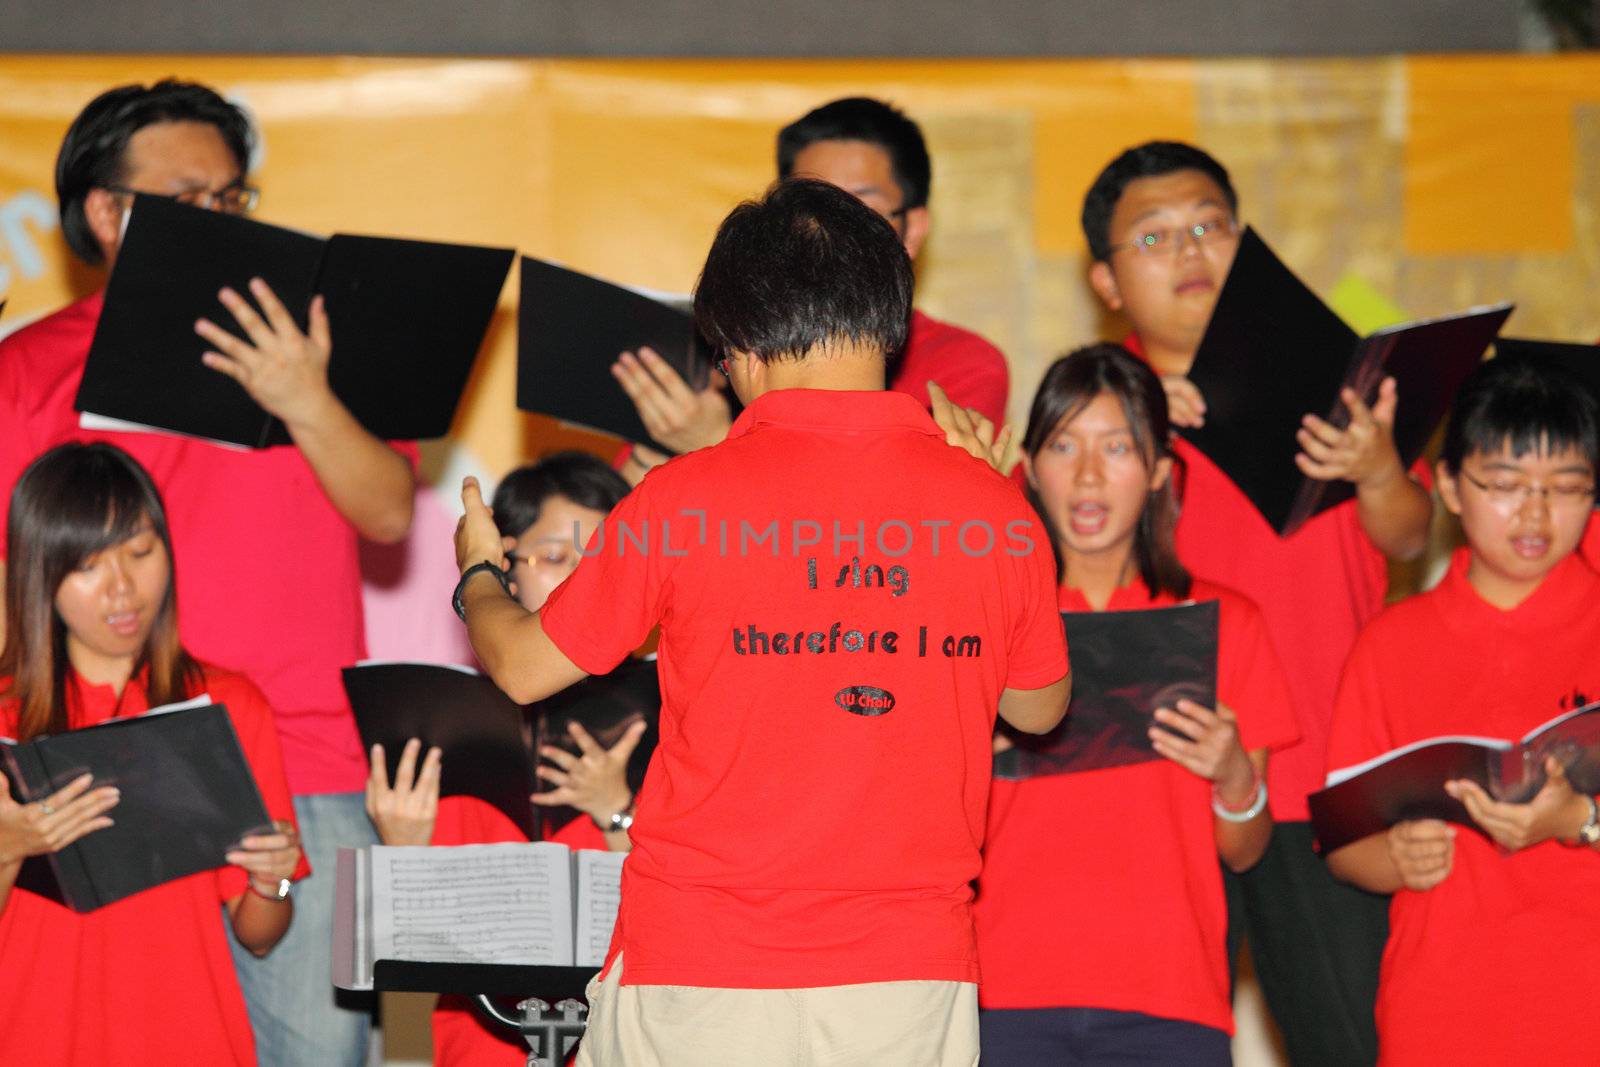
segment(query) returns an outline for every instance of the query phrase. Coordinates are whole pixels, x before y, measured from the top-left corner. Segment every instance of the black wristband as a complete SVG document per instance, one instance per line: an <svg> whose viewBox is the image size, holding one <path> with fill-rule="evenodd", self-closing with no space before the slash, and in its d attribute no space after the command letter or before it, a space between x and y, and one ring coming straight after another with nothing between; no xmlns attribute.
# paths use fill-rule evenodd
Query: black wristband
<svg viewBox="0 0 1600 1067"><path fill-rule="evenodd" d="M506 595L511 596L510 580L508 574L496 564L486 561L480 561L464 571L452 595L452 607L459 618L466 622L465 610L462 598L467 584L477 572L486 571L493 573Z"/></svg>

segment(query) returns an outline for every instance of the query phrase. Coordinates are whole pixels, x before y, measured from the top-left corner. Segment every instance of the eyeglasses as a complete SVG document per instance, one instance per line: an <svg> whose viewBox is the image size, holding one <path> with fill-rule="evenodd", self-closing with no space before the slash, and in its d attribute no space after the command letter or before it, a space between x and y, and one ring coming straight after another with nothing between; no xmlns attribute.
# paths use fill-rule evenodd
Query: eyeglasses
<svg viewBox="0 0 1600 1067"><path fill-rule="evenodd" d="M1238 231L1237 222L1231 216L1178 228L1150 230L1140 234L1131 240L1110 246L1109 252L1130 250L1139 255L1150 256L1180 253L1187 239L1193 241L1197 248L1203 248L1207 244L1217 245L1236 236Z"/></svg>
<svg viewBox="0 0 1600 1067"><path fill-rule="evenodd" d="M1460 476L1481 491L1496 508L1508 511L1520 510L1536 492L1552 507L1575 507L1587 504L1595 495L1595 485L1593 481L1543 485L1520 479L1496 477L1486 482L1478 479L1462 468Z"/></svg>
<svg viewBox="0 0 1600 1067"><path fill-rule="evenodd" d="M219 190L196 189L174 194L160 194L119 185L104 185L108 191L126 195L138 194L156 196L199 208L237 215L249 214L258 206L261 194L258 188L240 181L232 183Z"/></svg>
<svg viewBox="0 0 1600 1067"><path fill-rule="evenodd" d="M729 380L730 376L728 368L728 358L724 356L717 359L714 365L724 378Z"/></svg>

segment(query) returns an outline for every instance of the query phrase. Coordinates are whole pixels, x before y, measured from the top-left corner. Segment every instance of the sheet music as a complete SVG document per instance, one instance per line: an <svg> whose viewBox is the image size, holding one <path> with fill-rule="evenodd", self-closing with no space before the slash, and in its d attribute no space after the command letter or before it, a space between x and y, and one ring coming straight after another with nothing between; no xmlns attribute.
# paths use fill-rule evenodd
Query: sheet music
<svg viewBox="0 0 1600 1067"><path fill-rule="evenodd" d="M620 883L622 868L628 853L586 849L573 852L576 869L577 903L574 939L575 966L603 966L609 949L620 903Z"/></svg>
<svg viewBox="0 0 1600 1067"><path fill-rule="evenodd" d="M572 964L573 942L570 921L573 911L569 848L554 843L513 843L448 847L372 847L372 878L374 958L378 959L564 966Z"/></svg>

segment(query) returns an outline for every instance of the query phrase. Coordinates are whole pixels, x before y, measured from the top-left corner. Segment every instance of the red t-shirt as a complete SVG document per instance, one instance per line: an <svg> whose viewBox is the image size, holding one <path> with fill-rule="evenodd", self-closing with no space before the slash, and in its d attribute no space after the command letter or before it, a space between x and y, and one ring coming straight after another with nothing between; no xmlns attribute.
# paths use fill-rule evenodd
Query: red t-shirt
<svg viewBox="0 0 1600 1067"><path fill-rule="evenodd" d="M1461 827L1455 839L1453 869L1443 882L1427 892L1403 890L1393 895L1376 1012L1382 1065L1594 1064L1596 1042L1586 1026L1600 981L1600 856L1551 841L1508 855L1479 833ZM1339 691L1328 755L1329 768L1349 766L1410 742L1441 735L1462 734L1513 739L1566 710L1600 697L1600 576L1575 555L1560 563L1529 598L1509 612L1481 600L1465 576L1469 553L1461 550L1438 588L1391 607L1360 634Z"/></svg>
<svg viewBox="0 0 1600 1067"><path fill-rule="evenodd" d="M13 888L0 916L0 1063L67 1065L185 1063L255 1065L256 1059L251 1028L226 939L234 937L219 904L247 892L248 876L241 868L227 866L172 881L83 915L21 888ZM270 816L293 822L294 814L283 772L271 710L258 689L242 676L207 667L206 690L216 702L225 704ZM149 710L139 683L130 681L119 706L111 687L80 685L70 724L76 728ZM0 701L0 733L15 737L18 711L14 700ZM310 872L303 860L295 878Z"/></svg>
<svg viewBox="0 0 1600 1067"><path fill-rule="evenodd" d="M1600 521L1596 521L1592 511L1579 546L1583 557L1594 567L1600 567Z"/></svg>
<svg viewBox="0 0 1600 1067"><path fill-rule="evenodd" d="M977 334L912 310L908 342L887 388L911 396L926 410L932 406L926 383L931 380L939 384L954 404L977 409L999 427L1005 420L1009 383L1008 368L1003 354L992 344Z"/></svg>
<svg viewBox="0 0 1600 1067"><path fill-rule="evenodd" d="M366 776L366 762L340 680L340 669L366 656L356 532L326 497L302 452L291 446L245 452L170 434L82 430L73 403L104 298L96 293L0 341L0 531L0 552L11 490L26 466L42 452L67 441L106 441L126 450L146 468L163 496L177 563L179 616L184 644L201 658L247 673L273 702L290 788L295 795L360 791ZM396 446L415 463L415 445Z"/></svg>
<svg viewBox="0 0 1600 1067"><path fill-rule="evenodd" d="M1102 770L994 783L975 917L983 979L979 1003L989 1009L1094 1007L1184 1020L1231 1032L1233 1027L1226 946L1227 918L1207 781L1168 760ZM1291 699L1259 609L1236 592L1196 579L1191 598L1221 602L1217 694L1238 718L1245 749L1281 749L1297 738ZM1176 600L1166 593L1153 599L1142 580L1116 591L1107 610L1120 611L1172 605ZM1080 591L1062 587L1059 604L1062 611L1091 611Z"/></svg>
<svg viewBox="0 0 1600 1067"><path fill-rule="evenodd" d="M609 672L659 623L660 739L641 788L612 955L626 951L623 983L758 988L793 988L903 980L977 980L969 885L978 873L991 766L990 737L1001 690L1048 687L1067 673L1063 630L1055 606L1053 558L1040 524L1014 486L966 453L948 446L928 414L901 393L789 390L768 392L745 409L725 441L657 467L609 516L580 567L551 596L542 613L546 633L573 662L589 673Z"/></svg>
<svg viewBox="0 0 1600 1067"><path fill-rule="evenodd" d="M435 1067L525 1067L529 1049L523 1038L497 1025L492 1028L464 996L442 995L431 1017ZM527 835L498 809L474 797L448 797L440 799L431 845L457 845L527 841ZM547 838L573 849L607 849L604 836L588 817L580 815Z"/></svg>
<svg viewBox="0 0 1600 1067"><path fill-rule="evenodd" d="M1320 513L1287 538L1278 536L1238 487L1185 438L1177 437L1176 451L1187 467L1177 537L1177 553L1191 569L1246 595L1260 607L1284 666L1299 725L1300 743L1275 756L1269 764L1270 807L1276 821L1306 821L1309 817L1305 797L1323 786L1327 732L1341 669L1361 627L1382 610L1388 581L1386 559L1363 531L1354 499ZM1136 336L1122 342L1135 354L1143 355Z"/></svg>

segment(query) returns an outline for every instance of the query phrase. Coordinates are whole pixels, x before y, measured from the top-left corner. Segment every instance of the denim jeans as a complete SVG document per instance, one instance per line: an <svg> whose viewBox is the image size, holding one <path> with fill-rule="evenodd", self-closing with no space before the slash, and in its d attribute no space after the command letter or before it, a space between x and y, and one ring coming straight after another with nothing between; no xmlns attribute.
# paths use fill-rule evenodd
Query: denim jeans
<svg viewBox="0 0 1600 1067"><path fill-rule="evenodd" d="M236 971L248 1005L260 1067L361 1067L365 1063L371 1018L369 1007L345 1008L335 1002L331 954L335 859L339 847L359 847L376 843L376 835L365 811L362 793L298 796L293 799L302 845L314 872L293 887L294 915L289 931L264 960L254 957L230 936Z"/></svg>

